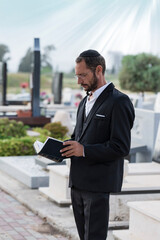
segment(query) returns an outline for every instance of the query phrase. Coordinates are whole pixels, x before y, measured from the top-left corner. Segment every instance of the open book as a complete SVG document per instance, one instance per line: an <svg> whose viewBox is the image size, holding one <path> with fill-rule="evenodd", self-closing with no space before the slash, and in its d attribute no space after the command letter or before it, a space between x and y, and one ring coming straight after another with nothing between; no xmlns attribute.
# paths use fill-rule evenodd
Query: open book
<svg viewBox="0 0 160 240"><path fill-rule="evenodd" d="M56 162L61 162L67 157L62 157L60 151L64 146L63 147L63 142L54 138L50 137L48 137L46 141L43 143L37 140L35 141L33 145L35 150L37 154L47 158Z"/></svg>

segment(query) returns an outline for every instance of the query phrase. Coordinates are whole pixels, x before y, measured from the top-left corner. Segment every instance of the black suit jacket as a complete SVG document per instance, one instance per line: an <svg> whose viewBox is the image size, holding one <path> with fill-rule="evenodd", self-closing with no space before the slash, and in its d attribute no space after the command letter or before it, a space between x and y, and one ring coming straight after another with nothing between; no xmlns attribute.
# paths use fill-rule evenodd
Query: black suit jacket
<svg viewBox="0 0 160 240"><path fill-rule="evenodd" d="M123 174L123 169L124 157L129 154L130 147L131 129L133 125L134 117L134 108L128 96L115 89L113 84L111 82L108 87L103 91L97 99L85 122L84 120L84 116L86 97L80 103L77 113L77 121L73 135L72 134L72 139L81 143L84 147L85 157L76 157L74 155L71 159L70 178L69 186L78 188L78 189L96 192L118 192L121 190Z"/></svg>

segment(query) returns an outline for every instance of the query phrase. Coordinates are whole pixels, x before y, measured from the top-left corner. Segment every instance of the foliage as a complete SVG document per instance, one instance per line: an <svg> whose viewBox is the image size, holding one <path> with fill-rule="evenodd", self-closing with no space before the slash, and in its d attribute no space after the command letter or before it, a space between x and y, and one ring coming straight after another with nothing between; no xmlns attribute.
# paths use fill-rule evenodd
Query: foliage
<svg viewBox="0 0 160 240"><path fill-rule="evenodd" d="M5 62L10 59L9 58L9 57L6 56L10 51L8 47L9 46L7 46L4 44L0 44L0 61Z"/></svg>
<svg viewBox="0 0 160 240"><path fill-rule="evenodd" d="M41 54L41 61L42 73L47 71L47 72L51 73L52 71L52 62L51 57L50 55L53 50L55 50L55 47L52 45L47 45L49 46L45 46L43 50L43 54ZM33 62L33 52L32 48L28 48L28 49L25 55L21 60L18 68L18 72L26 72L31 73L33 69L32 70Z"/></svg>
<svg viewBox="0 0 160 240"><path fill-rule="evenodd" d="M152 54L148 54L142 53L143 54L133 55L128 55L123 58L122 63L122 68L119 75L120 85L123 89L135 91L142 91L140 92L149 91L153 91L155 92L160 91L160 59Z"/></svg>
<svg viewBox="0 0 160 240"><path fill-rule="evenodd" d="M46 137L50 136L51 132L50 134L50 131L44 128L36 127L32 128L32 130L36 132L37 132Z"/></svg>
<svg viewBox="0 0 160 240"><path fill-rule="evenodd" d="M13 156L30 155L34 155L35 151L33 147L33 143L37 140L42 141L40 142L45 142L46 138L50 136L50 137L54 137L63 140L65 140L65 136L68 131L67 127L62 126L60 122L46 124L43 128L37 127L33 128L32 130L33 130L40 133L40 135L35 137L27 136L26 129L28 129L28 126L23 124L21 121L17 122L14 120L10 120L7 118L1 118L0 121L0 156Z"/></svg>
<svg viewBox="0 0 160 240"><path fill-rule="evenodd" d="M40 132L40 135L37 137L26 136L22 137L13 137L4 139L0 139L0 156L20 156L31 155L35 155L35 151L33 147L33 143L37 140L44 142L46 139L48 131L44 129L43 128L41 132L37 130L39 129L38 128L34 128L35 131ZM28 126L24 125L24 129L25 128Z"/></svg>
<svg viewBox="0 0 160 240"><path fill-rule="evenodd" d="M61 122L56 122L52 123L49 123L44 126L44 129L46 129L51 132L49 133L51 134L50 136L58 139L62 139L62 140L64 139L66 134L67 134L68 130L69 129L65 126L62 126Z"/></svg>
<svg viewBox="0 0 160 240"><path fill-rule="evenodd" d="M24 124L20 121L10 120L7 118L0 118L0 139L6 139L14 137L19 138L17 137L22 137L27 135L26 132L26 126L24 126Z"/></svg>
<svg viewBox="0 0 160 240"><path fill-rule="evenodd" d="M25 56L21 59L18 69L19 72L32 72L32 65L33 57L33 53L31 48L30 47L27 51Z"/></svg>
<svg viewBox="0 0 160 240"><path fill-rule="evenodd" d="M42 67L47 68L49 69L47 70L52 70L52 61L51 56L50 56L52 51L56 49L55 48L54 45L47 45L49 46L45 46L43 50L44 50L41 58Z"/></svg>
<svg viewBox="0 0 160 240"><path fill-rule="evenodd" d="M14 156L35 155L35 150L34 152L33 144L35 140L33 137L25 137L21 138L14 138L2 140L0 138L0 156Z"/></svg>

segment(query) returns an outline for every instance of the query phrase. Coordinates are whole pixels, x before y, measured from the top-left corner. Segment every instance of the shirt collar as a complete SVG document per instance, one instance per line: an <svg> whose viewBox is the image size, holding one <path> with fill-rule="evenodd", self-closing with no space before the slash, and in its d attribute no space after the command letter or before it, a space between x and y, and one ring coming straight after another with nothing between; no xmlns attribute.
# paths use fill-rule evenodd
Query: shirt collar
<svg viewBox="0 0 160 240"><path fill-rule="evenodd" d="M112 82L108 82L110 83L107 83L101 87L99 88L94 92L93 91L93 96L94 98L98 98L99 96L103 91L107 86L108 88L108 85Z"/></svg>

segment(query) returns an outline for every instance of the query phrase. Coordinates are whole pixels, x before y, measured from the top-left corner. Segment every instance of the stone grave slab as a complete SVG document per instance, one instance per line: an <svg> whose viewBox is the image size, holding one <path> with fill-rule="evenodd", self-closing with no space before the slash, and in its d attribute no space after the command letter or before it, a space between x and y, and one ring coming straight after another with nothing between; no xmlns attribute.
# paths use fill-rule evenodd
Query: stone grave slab
<svg viewBox="0 0 160 240"><path fill-rule="evenodd" d="M55 162L42 156L38 155L36 156L35 157L35 163L46 169L47 169L48 166L53 165L65 165L66 163L66 161L64 160L61 162Z"/></svg>
<svg viewBox="0 0 160 240"><path fill-rule="evenodd" d="M67 165L61 165L55 166L48 166L49 172L49 187L41 187L40 186L39 191L47 197L52 200L60 206L68 206L71 204L70 193L70 188L68 187L69 177L69 169Z"/></svg>
<svg viewBox="0 0 160 240"><path fill-rule="evenodd" d="M160 123L159 125L156 138L155 146L153 154L153 160L159 163L160 163Z"/></svg>
<svg viewBox="0 0 160 240"><path fill-rule="evenodd" d="M123 183L122 190L123 192L127 191L156 191L154 190L160 191L160 175L135 175L131 176L126 176L125 178L125 182Z"/></svg>
<svg viewBox="0 0 160 240"><path fill-rule="evenodd" d="M152 163L146 162L148 163L128 163L127 168L127 174L128 176L135 175L160 175L160 164L155 162L150 162Z"/></svg>
<svg viewBox="0 0 160 240"><path fill-rule="evenodd" d="M129 221L129 209L127 205L128 202L137 201L145 201L150 200L148 201L155 200L160 200L160 175L135 175L131 176L126 176L122 186L122 192L117 194L111 194L110 199L110 221L124 221L126 225L126 221Z"/></svg>
<svg viewBox="0 0 160 240"><path fill-rule="evenodd" d="M47 171L43 171L45 170L40 166L35 163L35 156L11 156L7 157L0 157L0 170L5 172L9 175L26 185L31 188L47 187L49 184L49 175Z"/></svg>
<svg viewBox="0 0 160 240"><path fill-rule="evenodd" d="M137 109L136 107L135 112L135 118L134 125L131 131L131 146L135 144L137 145L135 146L145 146L147 147L147 151L141 152L137 151L136 156L136 162L150 162L152 161L152 157L155 145L156 138L159 124L160 116L160 112L155 112L150 110L142 109Z"/></svg>
<svg viewBox="0 0 160 240"><path fill-rule="evenodd" d="M128 204L130 208L130 223L129 230L124 230L114 231L113 234L116 240L152 240L150 239L159 240L160 238L160 201L142 201L138 202L132 202L128 203Z"/></svg>

